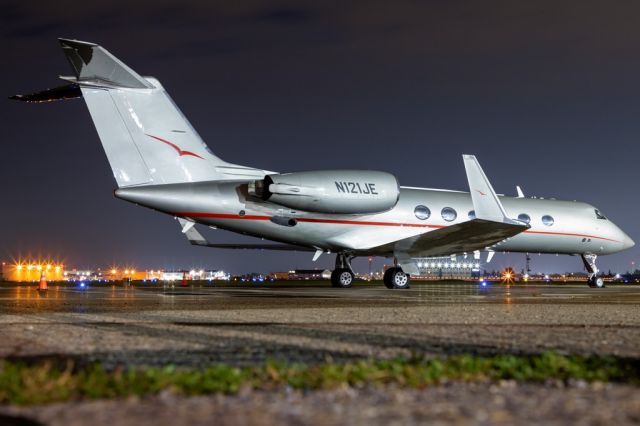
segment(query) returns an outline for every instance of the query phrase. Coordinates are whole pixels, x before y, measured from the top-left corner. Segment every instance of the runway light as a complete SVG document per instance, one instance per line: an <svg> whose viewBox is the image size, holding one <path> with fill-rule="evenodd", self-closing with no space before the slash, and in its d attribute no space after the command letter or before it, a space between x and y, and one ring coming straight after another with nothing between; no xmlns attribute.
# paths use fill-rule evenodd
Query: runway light
<svg viewBox="0 0 640 426"><path fill-rule="evenodd" d="M486 281L482 281L481 285L482 287L486 287L487 286L487 282Z"/></svg>
<svg viewBox="0 0 640 426"><path fill-rule="evenodd" d="M514 276L514 274L511 269L506 269L502 274L502 281L506 283L510 283L513 282Z"/></svg>

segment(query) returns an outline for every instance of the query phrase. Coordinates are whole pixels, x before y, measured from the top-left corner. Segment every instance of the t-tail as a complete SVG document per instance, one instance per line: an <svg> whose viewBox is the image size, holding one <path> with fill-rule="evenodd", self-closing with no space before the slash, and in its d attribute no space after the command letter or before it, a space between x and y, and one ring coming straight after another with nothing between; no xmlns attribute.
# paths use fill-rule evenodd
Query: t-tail
<svg viewBox="0 0 640 426"><path fill-rule="evenodd" d="M18 95L11 98L29 102L43 102L80 97L84 98L119 187L124 187L232 179L249 179L263 176L265 171L230 164L215 156L171 99L159 81L154 78L141 76L102 47L92 43L66 39L58 39L74 73L71 77L60 77L70 84L28 95Z"/></svg>

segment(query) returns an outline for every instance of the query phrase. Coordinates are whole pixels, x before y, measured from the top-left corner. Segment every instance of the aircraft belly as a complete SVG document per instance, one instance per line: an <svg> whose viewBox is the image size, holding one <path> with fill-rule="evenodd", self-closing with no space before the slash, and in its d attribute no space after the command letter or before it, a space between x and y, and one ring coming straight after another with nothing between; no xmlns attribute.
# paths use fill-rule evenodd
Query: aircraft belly
<svg viewBox="0 0 640 426"><path fill-rule="evenodd" d="M525 233L514 237L496 246L493 250L500 251L506 251L519 252L571 254L586 252L593 250L599 250L598 244L588 244L582 242L583 237L567 235L554 235Z"/></svg>

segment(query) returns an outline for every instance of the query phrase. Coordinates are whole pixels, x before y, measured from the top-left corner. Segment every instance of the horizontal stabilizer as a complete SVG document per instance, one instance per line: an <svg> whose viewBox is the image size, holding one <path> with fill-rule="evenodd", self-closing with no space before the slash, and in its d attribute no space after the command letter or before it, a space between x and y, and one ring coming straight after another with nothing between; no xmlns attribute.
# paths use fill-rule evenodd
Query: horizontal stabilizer
<svg viewBox="0 0 640 426"><path fill-rule="evenodd" d="M177 218L183 231L182 231L192 245L215 248L226 249L268 250L285 251L292 251L313 252L317 249L287 244L229 244L223 243L219 244L211 243L192 225L195 223L182 218Z"/></svg>
<svg viewBox="0 0 640 426"><path fill-rule="evenodd" d="M10 97L9 99L34 103L40 103L51 102L61 100L77 98L82 96L81 90L77 84L67 84L62 86L25 95L15 95Z"/></svg>
<svg viewBox="0 0 640 426"><path fill-rule="evenodd" d="M102 47L96 44L88 42L60 38L59 41L68 60L72 68L78 83L84 83L89 85L141 89L150 89L154 87L151 84L133 70Z"/></svg>
<svg viewBox="0 0 640 426"><path fill-rule="evenodd" d="M284 251L314 252L316 249L306 247L287 244L231 244L233 243L225 244L218 244L208 243L205 245L207 247L225 249L248 250L261 250Z"/></svg>

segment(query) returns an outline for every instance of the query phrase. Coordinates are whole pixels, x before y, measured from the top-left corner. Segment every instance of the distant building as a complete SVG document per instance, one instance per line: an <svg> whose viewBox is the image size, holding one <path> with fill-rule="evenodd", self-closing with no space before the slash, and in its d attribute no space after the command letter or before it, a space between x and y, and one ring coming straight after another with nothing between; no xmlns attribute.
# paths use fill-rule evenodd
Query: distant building
<svg viewBox="0 0 640 426"><path fill-rule="evenodd" d="M414 278L437 279L465 279L476 278L481 275L481 268L480 261L475 259L471 256L466 258L462 257L451 257L446 257L419 258L415 260L419 270L419 276Z"/></svg>
<svg viewBox="0 0 640 426"><path fill-rule="evenodd" d="M63 269L63 265L58 263L49 262L40 260L28 260L16 262L2 262L2 278L4 281L17 282L39 282L43 273L45 277L48 281L60 281L64 280Z"/></svg>
<svg viewBox="0 0 640 426"><path fill-rule="evenodd" d="M100 270L82 270L73 269L69 270L66 270L63 272L64 280L69 281L96 281L105 280L104 276Z"/></svg>
<svg viewBox="0 0 640 426"><path fill-rule="evenodd" d="M301 270L293 270L286 272L273 272L268 275L272 276L275 280L315 280L330 279L331 272L327 270L315 269L306 270L305 268Z"/></svg>
<svg viewBox="0 0 640 426"><path fill-rule="evenodd" d="M217 280L230 280L230 274L220 270L178 270L174 271L156 270L158 271L150 270L152 271L147 271L145 279L150 280L173 281L180 281L184 279L189 280L206 280L210 281Z"/></svg>

